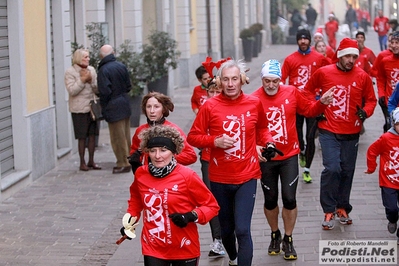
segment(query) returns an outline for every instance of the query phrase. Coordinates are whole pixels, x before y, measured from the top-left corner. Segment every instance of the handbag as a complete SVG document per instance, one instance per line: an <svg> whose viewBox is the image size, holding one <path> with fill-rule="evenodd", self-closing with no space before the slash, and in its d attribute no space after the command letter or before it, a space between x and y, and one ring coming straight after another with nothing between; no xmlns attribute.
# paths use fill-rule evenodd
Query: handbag
<svg viewBox="0 0 399 266"><path fill-rule="evenodd" d="M98 101L97 100L95 96L94 95L93 100L90 101L90 110L91 116L94 121L101 120L103 120L104 119L102 115L100 102Z"/></svg>

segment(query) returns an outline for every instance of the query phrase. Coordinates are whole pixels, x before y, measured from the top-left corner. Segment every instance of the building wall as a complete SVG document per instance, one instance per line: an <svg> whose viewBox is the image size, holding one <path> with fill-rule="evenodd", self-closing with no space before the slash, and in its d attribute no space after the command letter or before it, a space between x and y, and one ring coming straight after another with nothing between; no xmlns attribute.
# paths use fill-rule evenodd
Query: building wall
<svg viewBox="0 0 399 266"><path fill-rule="evenodd" d="M25 54L26 82L27 104L27 109L28 113L38 111L49 106L49 102L48 71L47 67L48 63L47 50L48 52L46 33L46 9L45 0L38 0L34 1L24 0L24 41L26 46Z"/></svg>

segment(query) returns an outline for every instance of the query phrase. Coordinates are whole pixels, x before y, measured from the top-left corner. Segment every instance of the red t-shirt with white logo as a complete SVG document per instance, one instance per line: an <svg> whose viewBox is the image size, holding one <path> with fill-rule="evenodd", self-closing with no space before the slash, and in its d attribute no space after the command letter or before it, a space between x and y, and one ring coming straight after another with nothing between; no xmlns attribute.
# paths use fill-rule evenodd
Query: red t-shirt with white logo
<svg viewBox="0 0 399 266"><path fill-rule="evenodd" d="M282 68L282 82L285 83L287 78L289 79L288 84L296 87L300 90L303 90L307 82L313 73L318 69L323 66L330 65L329 61L321 54L315 51L312 51L308 54L303 54L297 51L290 55L284 60Z"/></svg>
<svg viewBox="0 0 399 266"><path fill-rule="evenodd" d="M205 185L201 178L190 168L178 164L170 174L162 178L155 177L150 174L147 165L138 168L135 175L135 179L130 188L130 197L128 204L127 212L133 216L137 216L138 220L143 216L142 223L143 227L141 236L142 254L162 259L170 259L176 260L199 257L200 251L199 235L196 223L191 222L184 228L177 227L168 216L173 213L185 213L195 210L198 215L198 223L204 225L210 220L218 214L219 208L216 200L213 195Z"/></svg>
<svg viewBox="0 0 399 266"><path fill-rule="evenodd" d="M338 134L355 134L360 132L362 123L357 113L358 107L363 109L369 118L373 113L377 102L371 79L368 74L361 69L355 66L349 71L345 71L339 70L335 63L321 68L314 72L305 87L304 91L308 97L314 97L316 90L321 89L321 94L324 94L326 91L335 86L333 103L328 106L324 112L326 119L318 122L318 127Z"/></svg>
<svg viewBox="0 0 399 266"><path fill-rule="evenodd" d="M291 85L280 85L277 93L271 96L267 95L263 87L261 87L251 94L260 99L264 108L267 120L269 121L269 130L273 138L277 148L281 150L284 154L283 156L278 155L272 160L283 160L298 154L300 152L296 124L296 112L307 117L314 117L322 113L327 106L318 101L311 101L303 95L303 93Z"/></svg>
<svg viewBox="0 0 399 266"><path fill-rule="evenodd" d="M267 142L272 142L273 140L268 129L268 122L266 119L262 105L259 99L253 96L241 93L237 99L231 100L222 93L207 100L200 110L194 121L191 129L187 136L187 140L192 146L200 148L211 148L209 164L209 177L210 181L227 184L241 184L255 178L259 180L261 173L256 148L256 144L265 146ZM215 139L225 134L235 139L236 141L233 147L226 149L217 148L214 143Z"/></svg>
<svg viewBox="0 0 399 266"><path fill-rule="evenodd" d="M386 187L394 189L399 191L399 135L388 131L389 132L384 133L380 138L370 145L367 152L367 166L369 172L374 172L377 166L376 160L378 156L380 156L379 179L379 183L380 187Z"/></svg>

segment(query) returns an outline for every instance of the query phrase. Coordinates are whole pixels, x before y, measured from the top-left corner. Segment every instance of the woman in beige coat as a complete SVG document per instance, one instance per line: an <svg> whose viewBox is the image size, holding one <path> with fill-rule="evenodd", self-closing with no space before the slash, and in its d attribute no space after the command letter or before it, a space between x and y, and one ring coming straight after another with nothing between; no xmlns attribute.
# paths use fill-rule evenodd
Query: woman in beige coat
<svg viewBox="0 0 399 266"><path fill-rule="evenodd" d="M72 64L74 64L65 71L65 85L69 95L69 111L71 112L74 129L75 139L78 139L78 148L80 160L80 170L87 171L91 168L97 170L102 168L94 162L95 137L99 135L99 123L91 118L90 111L90 101L96 97L97 89L97 75L95 69L91 66L89 66L89 52L85 49L78 49L73 53ZM85 154L86 140L88 137L88 143L89 159L87 165L85 161Z"/></svg>

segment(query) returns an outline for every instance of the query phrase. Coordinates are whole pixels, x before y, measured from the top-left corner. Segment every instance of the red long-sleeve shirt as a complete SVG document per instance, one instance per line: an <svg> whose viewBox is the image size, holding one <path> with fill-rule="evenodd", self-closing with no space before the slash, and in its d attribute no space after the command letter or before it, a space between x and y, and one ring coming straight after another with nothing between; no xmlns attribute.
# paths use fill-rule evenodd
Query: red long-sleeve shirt
<svg viewBox="0 0 399 266"><path fill-rule="evenodd" d="M378 71L378 66L379 66L382 59L392 54L392 51L388 49L387 50L381 51L377 56L375 60L371 69L370 74L373 77L377 77Z"/></svg>
<svg viewBox="0 0 399 266"><path fill-rule="evenodd" d="M387 34L389 30L389 19L386 17L379 17L379 16L374 19L374 21L373 26L375 31L378 33L378 36L383 36Z"/></svg>
<svg viewBox="0 0 399 266"><path fill-rule="evenodd" d="M308 54L303 54L297 51L287 56L283 63L282 70L282 82L285 83L287 78L289 78L288 84L296 87L300 90L302 90L312 74L319 68L329 64L329 62L326 57L316 51L312 51Z"/></svg>
<svg viewBox="0 0 399 266"><path fill-rule="evenodd" d="M357 58L355 65L363 69L364 71L370 75L371 71L371 69L376 59L376 57L372 50L366 47L365 47L360 51L359 55L358 60Z"/></svg>
<svg viewBox="0 0 399 266"><path fill-rule="evenodd" d="M373 88L372 81L368 74L361 69L355 66L349 71L345 71L339 70L336 64L332 64L321 68L314 72L305 87L305 92L308 97L313 98L317 90L321 89L321 94L325 93L326 91L335 86L333 103L328 106L324 112L326 119L318 122L318 127L329 131L333 133L342 134L355 134L360 132L362 123L357 113L357 107L361 108L361 106L369 118L373 113L377 102Z"/></svg>
<svg viewBox="0 0 399 266"><path fill-rule="evenodd" d="M386 100L386 104L396 84L399 80L399 56L395 55L392 52L390 55L383 58L382 59L378 66L378 70L376 78L377 80L378 93L378 97L382 97L385 96Z"/></svg>
<svg viewBox="0 0 399 266"><path fill-rule="evenodd" d="M262 87L251 94L257 97L261 100L269 125L269 129L277 148L281 150L284 154L283 156L278 155L272 160L284 160L300 153L297 131L296 128L296 112L307 117L314 117L322 113L327 106L317 101L313 100L311 101L303 95L303 93L291 85L280 85L277 93L273 96L267 95L263 87Z"/></svg>
<svg viewBox="0 0 399 266"><path fill-rule="evenodd" d="M379 181L380 187L386 187L394 189L399 190L399 135L388 131L389 132L384 133L381 137L371 144L367 151L367 164L368 172L372 173L376 170L377 164L376 162L377 156L380 156Z"/></svg>
<svg viewBox="0 0 399 266"><path fill-rule="evenodd" d="M178 164L170 174L162 178L152 176L149 172L147 165L138 168L135 175L135 179L130 188L130 197L128 204L127 212L134 216L139 220L143 211L143 226L141 238L142 254L163 259L171 259L176 260L199 257L200 255L200 249L199 236L196 223L190 222L185 228L181 228L175 225L167 215L174 213L185 213L195 210L198 215L198 223L205 224L218 214L219 208L216 200L211 192L207 188L201 178L192 170L187 167Z"/></svg>
<svg viewBox="0 0 399 266"><path fill-rule="evenodd" d="M195 147L202 148L211 148L209 164L209 179L214 182L229 184L241 184L253 179L259 179L261 175L256 147L256 144L265 145L273 140L268 129L268 122L266 119L262 105L259 99L253 96L241 93L237 99L233 100L222 94L209 98L201 108L193 123L191 130L188 134L187 141ZM230 136L236 140L233 147L225 149L217 148L214 143L215 139L224 134Z"/></svg>
<svg viewBox="0 0 399 266"><path fill-rule="evenodd" d="M206 89L203 86L199 85L194 88L193 93L191 99L191 106L193 110L198 109L202 106L207 99L208 97Z"/></svg>

